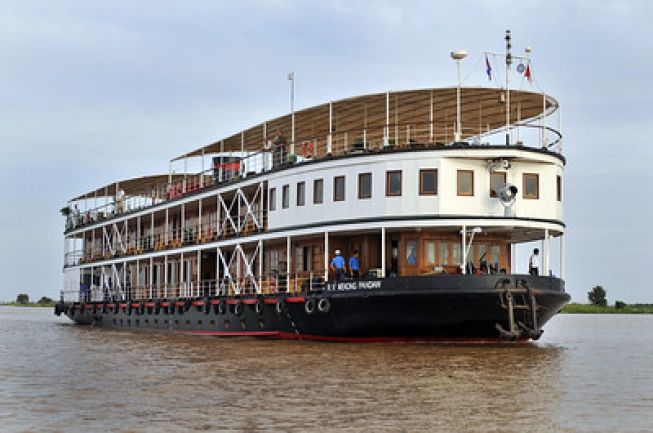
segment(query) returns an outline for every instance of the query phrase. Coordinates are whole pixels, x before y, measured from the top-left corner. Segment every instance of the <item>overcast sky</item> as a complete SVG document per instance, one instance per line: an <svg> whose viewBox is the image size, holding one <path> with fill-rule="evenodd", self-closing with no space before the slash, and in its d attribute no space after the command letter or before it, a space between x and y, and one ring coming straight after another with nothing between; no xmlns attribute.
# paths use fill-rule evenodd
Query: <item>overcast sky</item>
<svg viewBox="0 0 653 433"><path fill-rule="evenodd" d="M648 272L653 263L653 232L651 115L653 62L653 2L645 1L306 1L60 1L0 0L0 180L5 193L0 218L0 299L14 299L18 292L56 297L62 285L62 233L64 222L58 211L70 197L119 179L166 171L169 158L288 111L288 70L295 70L297 81L296 107L300 108L344 97L393 89L452 86L457 78L448 52L463 47L471 53L462 66L467 85L487 84L481 62L483 50L502 51L504 30L511 28L515 52L532 45L534 74L541 87L560 101L566 158L565 219L567 226L567 289L576 301L586 302L586 292L599 283L607 289L609 301L653 302Z"/></svg>

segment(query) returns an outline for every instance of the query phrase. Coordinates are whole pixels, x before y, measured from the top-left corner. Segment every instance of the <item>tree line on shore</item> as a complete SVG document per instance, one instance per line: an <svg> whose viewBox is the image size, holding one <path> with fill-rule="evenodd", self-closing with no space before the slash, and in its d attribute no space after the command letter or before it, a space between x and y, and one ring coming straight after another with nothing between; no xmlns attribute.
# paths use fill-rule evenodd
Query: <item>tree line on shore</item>
<svg viewBox="0 0 653 433"><path fill-rule="evenodd" d="M572 303L564 306L561 312L568 313L614 313L637 314L653 314L653 304L626 304L624 301L616 300L613 305L609 305L607 297L607 292L602 285L595 286L587 293L589 304Z"/></svg>
<svg viewBox="0 0 653 433"><path fill-rule="evenodd" d="M7 305L30 306L51 306L55 304L54 300L46 296L42 296L39 300L35 302L31 302L28 294L24 293L21 293L17 295L15 302L9 302L4 304Z"/></svg>

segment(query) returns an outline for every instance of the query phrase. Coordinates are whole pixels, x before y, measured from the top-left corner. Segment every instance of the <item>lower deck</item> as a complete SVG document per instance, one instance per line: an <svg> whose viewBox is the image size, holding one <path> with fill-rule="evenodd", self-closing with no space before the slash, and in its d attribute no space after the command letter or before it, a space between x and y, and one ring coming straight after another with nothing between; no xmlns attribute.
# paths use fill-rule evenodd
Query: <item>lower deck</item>
<svg viewBox="0 0 653 433"><path fill-rule="evenodd" d="M540 338L541 328L571 298L564 291L564 283L557 278L516 275L479 276L475 275L450 275L444 276L400 277L353 280L329 284L321 290L264 295L210 296L191 299L173 299L117 302L59 303L54 312L67 315L77 323L90 325L132 329L169 330L178 332L224 336L259 336L263 337L347 341L369 341L403 339L494 339L502 337L508 339Z"/></svg>

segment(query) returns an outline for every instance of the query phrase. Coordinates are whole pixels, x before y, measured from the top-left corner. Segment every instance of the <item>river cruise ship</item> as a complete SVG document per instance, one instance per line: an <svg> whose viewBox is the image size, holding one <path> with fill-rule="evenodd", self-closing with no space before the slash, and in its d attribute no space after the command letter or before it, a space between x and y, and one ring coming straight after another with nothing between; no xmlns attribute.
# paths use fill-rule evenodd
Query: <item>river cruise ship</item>
<svg viewBox="0 0 653 433"><path fill-rule="evenodd" d="M66 315L78 324L144 330L163 330L198 334L340 341L425 340L537 340L545 323L570 299L564 288L563 158L561 137L554 113L559 110L558 101L543 93L502 88L454 87L385 92L332 101L271 119L172 159L171 165L188 167L190 160L202 166L199 172L175 172L120 180L74 197L62 211L65 216L64 287L54 313ZM535 241L540 251L534 272L517 269L517 245ZM559 267L551 264L553 244Z"/></svg>

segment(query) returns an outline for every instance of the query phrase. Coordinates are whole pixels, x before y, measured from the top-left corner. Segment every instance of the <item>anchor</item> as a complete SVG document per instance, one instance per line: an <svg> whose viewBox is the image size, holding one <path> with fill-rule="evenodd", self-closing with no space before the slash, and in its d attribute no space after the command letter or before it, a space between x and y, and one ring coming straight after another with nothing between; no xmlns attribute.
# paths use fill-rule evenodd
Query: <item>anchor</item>
<svg viewBox="0 0 653 433"><path fill-rule="evenodd" d="M510 280L504 279L498 282L497 285L501 284L499 295L502 307L508 311L508 316L509 330L504 329L500 323L496 323L495 326L501 338L511 341L515 341L520 338L525 336L531 339L536 340L540 338L543 331L538 329L537 312L537 302L531 288L525 279L518 280L514 292L521 292L518 286L521 286L525 292L528 299L528 303L522 296L523 304L517 303L510 286ZM522 310L530 312L530 318L531 324L530 328L524 321L515 321L515 310Z"/></svg>

